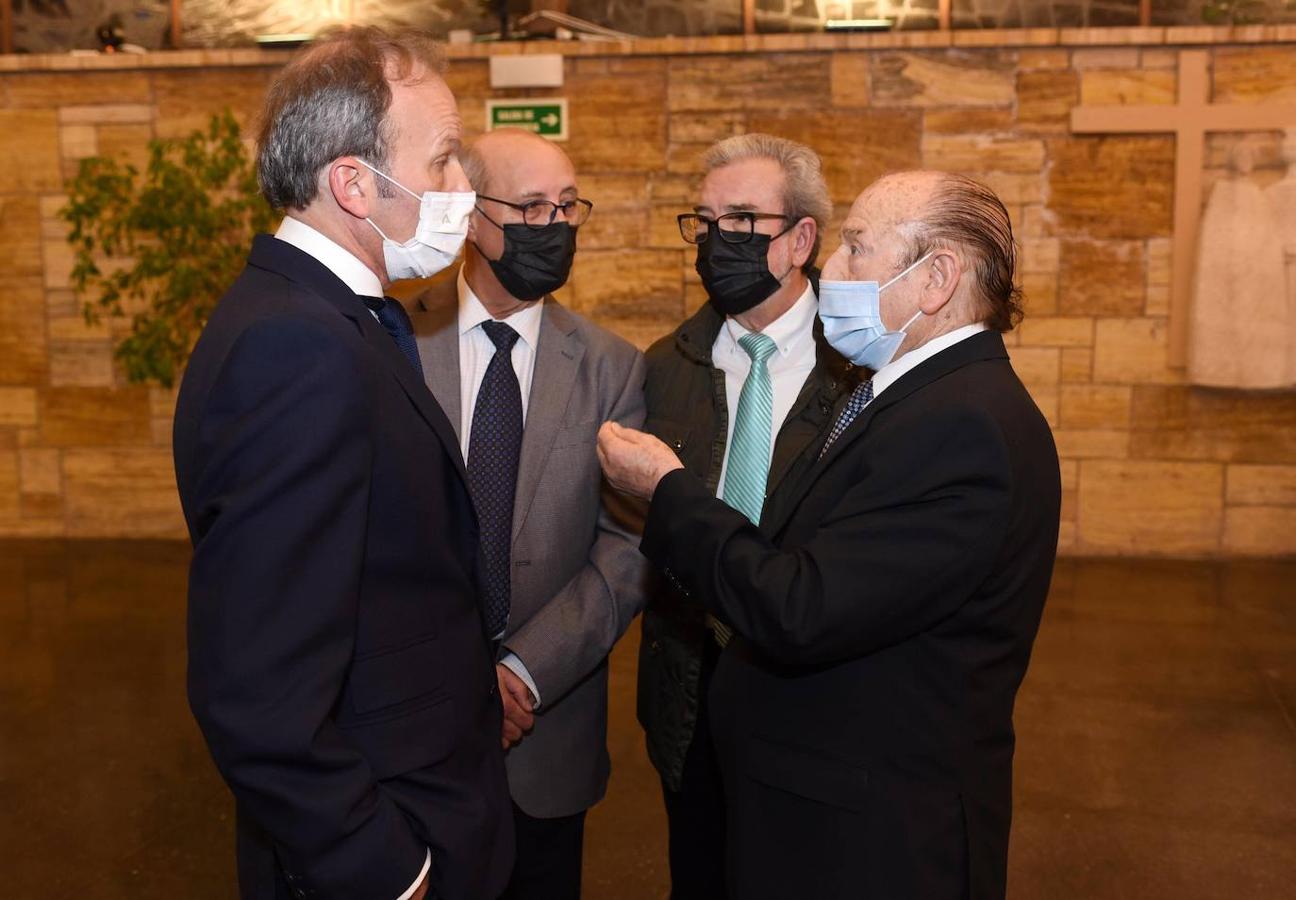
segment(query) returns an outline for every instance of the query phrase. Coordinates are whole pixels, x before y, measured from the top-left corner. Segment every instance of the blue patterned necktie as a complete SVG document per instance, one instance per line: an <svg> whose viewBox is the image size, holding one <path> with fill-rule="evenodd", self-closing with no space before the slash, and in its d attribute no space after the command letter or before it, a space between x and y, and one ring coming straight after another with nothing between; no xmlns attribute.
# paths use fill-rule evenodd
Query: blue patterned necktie
<svg viewBox="0 0 1296 900"><path fill-rule="evenodd" d="M411 321L407 313L399 302L391 298L363 297L366 306L375 313L380 323L392 338L400 350L410 362L422 380L423 372Z"/></svg>
<svg viewBox="0 0 1296 900"><path fill-rule="evenodd" d="M507 624L511 597L511 539L514 501L523 431L523 415L519 383L511 359L512 349L520 335L504 322L488 321L480 326L497 349L487 367L473 410L467 466L469 485L478 516L486 598L486 624L490 638L501 636Z"/></svg>
<svg viewBox="0 0 1296 900"><path fill-rule="evenodd" d="M773 391L766 362L776 349L776 343L764 334L752 331L741 338L738 343L751 358L751 367L741 390L727 465L722 500L733 508L745 514L753 524L759 524L765 497L771 450Z"/></svg>
<svg viewBox="0 0 1296 900"><path fill-rule="evenodd" d="M869 379L856 387L832 428L830 434L819 455L820 460L826 453L831 446L845 431L873 399L873 381Z"/></svg>

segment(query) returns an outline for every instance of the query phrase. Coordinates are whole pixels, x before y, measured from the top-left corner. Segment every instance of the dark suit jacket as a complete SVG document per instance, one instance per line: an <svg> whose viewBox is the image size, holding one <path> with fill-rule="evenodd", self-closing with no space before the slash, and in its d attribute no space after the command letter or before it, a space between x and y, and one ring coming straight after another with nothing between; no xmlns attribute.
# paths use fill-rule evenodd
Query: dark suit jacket
<svg viewBox="0 0 1296 900"><path fill-rule="evenodd" d="M501 709L477 592L475 519L453 430L412 367L360 300L320 262L286 243L260 235L243 274L218 304L191 358L178 399L174 443L178 485L194 548L189 595L189 696L212 755L237 800L240 892L246 898L300 897L393 900L410 887L431 848L432 896L476 900L498 895L513 865L511 817L500 745Z"/></svg>
<svg viewBox="0 0 1296 900"><path fill-rule="evenodd" d="M729 619L742 636L725 649L713 682L713 724L729 797L730 880L737 898L1003 898L1011 804L1012 708L1040 619L1055 556L1060 502L1060 473L1049 427L1012 371L1001 336L987 331L947 348L897 380L861 414L820 460L816 442L768 505L759 530L713 497L702 482L682 469L667 476L655 492L645 532L643 550L675 581Z"/></svg>
<svg viewBox="0 0 1296 900"><path fill-rule="evenodd" d="M625 498L605 486L595 451L598 428L609 419L634 428L642 427L644 366L641 354L629 343L545 297L518 470L512 530L511 607L502 648L517 655L537 685L541 701L534 730L505 755L513 802L531 817L546 818L575 815L603 798L611 768L607 747L607 655L642 607L646 562L638 550L640 518L627 514ZM458 431L461 419L457 276L448 271L408 305L428 385Z"/></svg>

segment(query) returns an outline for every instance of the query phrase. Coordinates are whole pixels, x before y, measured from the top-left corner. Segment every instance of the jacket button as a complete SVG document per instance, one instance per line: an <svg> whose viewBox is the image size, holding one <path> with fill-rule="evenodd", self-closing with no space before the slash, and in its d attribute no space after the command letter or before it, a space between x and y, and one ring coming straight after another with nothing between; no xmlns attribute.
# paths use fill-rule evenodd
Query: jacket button
<svg viewBox="0 0 1296 900"><path fill-rule="evenodd" d="M679 439L675 439L671 445L673 449L678 450L682 449L683 445L683 441Z"/></svg>
<svg viewBox="0 0 1296 900"><path fill-rule="evenodd" d="M651 653L655 655L661 653L661 644L659 640L653 640L650 644L649 648Z"/></svg>

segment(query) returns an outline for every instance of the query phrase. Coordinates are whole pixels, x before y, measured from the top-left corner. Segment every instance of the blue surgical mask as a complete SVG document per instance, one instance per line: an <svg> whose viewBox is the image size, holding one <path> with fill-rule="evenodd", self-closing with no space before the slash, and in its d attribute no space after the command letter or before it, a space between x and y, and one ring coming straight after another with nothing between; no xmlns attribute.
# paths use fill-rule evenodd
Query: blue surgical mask
<svg viewBox="0 0 1296 900"><path fill-rule="evenodd" d="M933 255L929 252L883 285L875 281L819 281L819 316L823 324L825 340L853 364L877 371L890 362L903 341L908 327L924 313L920 310L897 331L888 331L883 323L880 308L880 293L904 277Z"/></svg>

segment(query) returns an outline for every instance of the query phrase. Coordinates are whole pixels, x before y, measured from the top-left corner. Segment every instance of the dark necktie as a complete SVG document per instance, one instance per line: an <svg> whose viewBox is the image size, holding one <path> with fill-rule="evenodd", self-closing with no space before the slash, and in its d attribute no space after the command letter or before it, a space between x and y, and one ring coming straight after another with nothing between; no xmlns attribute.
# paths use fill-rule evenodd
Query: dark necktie
<svg viewBox="0 0 1296 900"><path fill-rule="evenodd" d="M411 321L407 313L399 302L391 298L366 297L362 298L368 308L375 313L379 321L395 342L397 346L410 362L421 379L423 372Z"/></svg>
<svg viewBox="0 0 1296 900"><path fill-rule="evenodd" d="M822 458L833 444L873 399L873 383L870 379L857 386L833 426L828 439L820 451L819 458Z"/></svg>
<svg viewBox="0 0 1296 900"><path fill-rule="evenodd" d="M511 351L520 335L504 322L486 321L481 327L497 349L487 368L478 392L472 418L467 466L469 484L478 516L485 578L487 630L492 639L502 634L508 621L511 587L511 537L514 500L523 430L523 416L519 383L511 361Z"/></svg>

